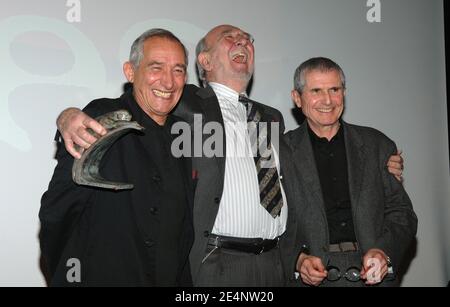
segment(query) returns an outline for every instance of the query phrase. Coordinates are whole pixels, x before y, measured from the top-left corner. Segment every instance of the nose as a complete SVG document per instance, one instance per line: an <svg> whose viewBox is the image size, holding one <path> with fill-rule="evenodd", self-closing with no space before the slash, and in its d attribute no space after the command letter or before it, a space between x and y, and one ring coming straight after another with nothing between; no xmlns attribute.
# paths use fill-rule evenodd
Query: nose
<svg viewBox="0 0 450 307"><path fill-rule="evenodd" d="M329 92L325 92L323 99L324 104L326 105L330 105L331 103L331 96Z"/></svg>
<svg viewBox="0 0 450 307"><path fill-rule="evenodd" d="M169 70L165 70L162 75L161 78L161 85L164 86L165 89L169 90L173 88L174 82L174 77L171 71Z"/></svg>
<svg viewBox="0 0 450 307"><path fill-rule="evenodd" d="M241 35L238 35L236 38L236 42L235 42L237 46L245 46L248 44L248 40L245 36Z"/></svg>
<svg viewBox="0 0 450 307"><path fill-rule="evenodd" d="M250 36L246 34L237 34L235 38L235 44L238 46L245 46L250 43L253 43L253 38Z"/></svg>

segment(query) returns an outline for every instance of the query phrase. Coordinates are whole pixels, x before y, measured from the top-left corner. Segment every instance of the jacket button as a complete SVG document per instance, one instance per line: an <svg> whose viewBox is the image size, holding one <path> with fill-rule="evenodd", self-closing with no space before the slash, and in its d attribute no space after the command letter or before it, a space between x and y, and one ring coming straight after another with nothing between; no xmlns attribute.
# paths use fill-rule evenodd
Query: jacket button
<svg viewBox="0 0 450 307"><path fill-rule="evenodd" d="M158 214L158 210L159 212L158 208L152 207L151 209L150 207L150 212L153 216L154 215Z"/></svg>
<svg viewBox="0 0 450 307"><path fill-rule="evenodd" d="M209 237L210 233L209 231L204 231L204 237Z"/></svg>
<svg viewBox="0 0 450 307"><path fill-rule="evenodd" d="M216 204L220 204L220 198L218 197L217 196L214 200L214 201Z"/></svg>
<svg viewBox="0 0 450 307"><path fill-rule="evenodd" d="M147 240L146 239L145 244L147 247L151 247L154 246L155 243L151 240Z"/></svg>

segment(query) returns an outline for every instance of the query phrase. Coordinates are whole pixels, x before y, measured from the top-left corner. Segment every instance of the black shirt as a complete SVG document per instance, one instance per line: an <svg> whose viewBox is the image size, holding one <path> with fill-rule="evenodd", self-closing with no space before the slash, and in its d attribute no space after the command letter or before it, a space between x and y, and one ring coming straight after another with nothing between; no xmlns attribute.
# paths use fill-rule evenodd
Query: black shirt
<svg viewBox="0 0 450 307"><path fill-rule="evenodd" d="M171 128L175 121L171 115L168 116L164 125L160 126L154 121L144 112L140 108L137 103L130 104L135 120L145 128L144 133L141 140L145 145L147 153L159 172L153 175L153 181L161 187L161 202L159 207L149 208L152 215L156 216L159 229L159 238L156 239L157 244L156 249L156 274L155 278L158 285L172 285L171 281L167 280L168 271L172 270L176 271L177 267L170 268L157 264L165 261L162 259L174 259L173 264L179 256L179 243L182 232L185 231L183 221L186 217L187 209L187 197L185 184L183 178L185 178L185 167L182 159L175 158L171 153L171 146L173 139L171 132Z"/></svg>
<svg viewBox="0 0 450 307"><path fill-rule="evenodd" d="M344 137L343 126L340 127L337 134L329 141L325 138L318 137L308 126L308 129L311 141L322 190L328 224L330 244L342 242L356 242L352 213L349 189L346 150Z"/></svg>

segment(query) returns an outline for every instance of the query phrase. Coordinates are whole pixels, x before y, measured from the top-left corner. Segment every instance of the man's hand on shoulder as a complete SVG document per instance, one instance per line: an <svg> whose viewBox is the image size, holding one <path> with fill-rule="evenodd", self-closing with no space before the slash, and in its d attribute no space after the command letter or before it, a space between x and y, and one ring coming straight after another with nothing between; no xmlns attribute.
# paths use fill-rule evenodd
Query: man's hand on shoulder
<svg viewBox="0 0 450 307"><path fill-rule="evenodd" d="M402 182L403 180L402 174L403 174L404 165L404 161L402 155L402 151L398 151L396 155L392 155L389 159L388 164L387 162L388 171L396 177L398 181Z"/></svg>
<svg viewBox="0 0 450 307"><path fill-rule="evenodd" d="M77 108L68 108L60 114L57 120L57 125L65 144L67 151L74 157L78 159L81 157L83 150L88 149L97 139L87 131L88 127L101 136L107 133L106 129L96 121ZM80 146L81 150L77 150L76 145Z"/></svg>

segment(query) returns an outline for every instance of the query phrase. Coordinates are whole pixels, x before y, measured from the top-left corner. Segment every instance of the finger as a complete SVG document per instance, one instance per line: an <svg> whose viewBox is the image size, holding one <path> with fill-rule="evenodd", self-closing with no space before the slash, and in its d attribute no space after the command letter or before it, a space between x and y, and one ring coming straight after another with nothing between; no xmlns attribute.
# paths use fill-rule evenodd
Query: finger
<svg viewBox="0 0 450 307"><path fill-rule="evenodd" d="M310 266L306 266L307 273L310 278L317 277L326 277L326 273L316 270L314 266L312 265L308 265Z"/></svg>
<svg viewBox="0 0 450 307"><path fill-rule="evenodd" d="M403 163L402 150L398 150L396 154L392 155L389 160L392 160L390 161L396 162Z"/></svg>
<svg viewBox="0 0 450 307"><path fill-rule="evenodd" d="M370 273L370 277L366 275L363 279L361 276L361 279L366 280L366 284L371 285L373 285L381 283L385 277L387 273L387 264L386 264L382 266L375 269L373 268L367 273Z"/></svg>
<svg viewBox="0 0 450 307"><path fill-rule="evenodd" d="M301 277L303 282L308 285L313 285L313 283L309 277L305 274L301 273Z"/></svg>
<svg viewBox="0 0 450 307"><path fill-rule="evenodd" d="M75 133L72 137L72 142L85 149L87 149L89 148L91 144L88 143L77 135Z"/></svg>
<svg viewBox="0 0 450 307"><path fill-rule="evenodd" d="M403 168L402 164L398 162L388 161L387 166L389 172L396 174L401 174L403 170Z"/></svg>
<svg viewBox="0 0 450 307"><path fill-rule="evenodd" d="M322 281L318 281L320 282L313 283L313 286L317 287L321 285Z"/></svg>
<svg viewBox="0 0 450 307"><path fill-rule="evenodd" d="M319 285L324 279L324 277L310 277L310 279L315 285Z"/></svg>
<svg viewBox="0 0 450 307"><path fill-rule="evenodd" d="M386 276L388 273L388 268L387 264L385 265L381 268L381 279L383 280Z"/></svg>
<svg viewBox="0 0 450 307"><path fill-rule="evenodd" d="M389 173L393 174L395 176L402 176L403 172L401 169L394 167L388 167L388 169Z"/></svg>
<svg viewBox="0 0 450 307"><path fill-rule="evenodd" d="M66 141L66 140L64 141L66 150L70 153L69 154L73 156L74 158L79 159L81 158L81 154L76 151L74 147L74 145L72 141Z"/></svg>
<svg viewBox="0 0 450 307"><path fill-rule="evenodd" d="M382 253L378 252L374 252L376 253L373 253L365 259L367 263L368 262L372 259L372 261L371 263L375 264L373 261L377 261L377 263L376 263L380 268L386 264L387 262L385 257Z"/></svg>
<svg viewBox="0 0 450 307"><path fill-rule="evenodd" d="M324 272L325 270L325 268L320 258L315 258L314 260L313 258L312 264L313 268L320 272Z"/></svg>
<svg viewBox="0 0 450 307"><path fill-rule="evenodd" d="M360 272L360 277L362 280L366 280L367 278L366 273L367 273L365 269L363 268L365 267L363 267Z"/></svg>
<svg viewBox="0 0 450 307"><path fill-rule="evenodd" d="M380 255L378 256L380 257L376 257L379 259L380 263L380 266L383 270L383 268L387 268L387 261L384 256Z"/></svg>
<svg viewBox="0 0 450 307"><path fill-rule="evenodd" d="M371 278L373 279L366 279L368 280L364 283L367 285L376 285L381 283L383 279L384 278L375 279Z"/></svg>
<svg viewBox="0 0 450 307"><path fill-rule="evenodd" d="M84 141L90 145L91 145L97 141L97 138L87 131L84 127L80 127L79 129L78 127L77 133L76 133L78 137L79 137Z"/></svg>
<svg viewBox="0 0 450 307"><path fill-rule="evenodd" d="M89 117L87 117L83 122L83 123L85 127L90 128L95 132L103 136L104 135L107 133L106 129L99 123L95 120Z"/></svg>
<svg viewBox="0 0 450 307"><path fill-rule="evenodd" d="M309 285L313 285L312 281L306 276L305 275L301 275L302 281L304 284Z"/></svg>
<svg viewBox="0 0 450 307"><path fill-rule="evenodd" d="M305 276L308 276L309 279L309 274L307 268L306 270L306 266L302 266L300 273Z"/></svg>
<svg viewBox="0 0 450 307"><path fill-rule="evenodd" d="M400 165L402 161L402 157L398 155L392 155L391 157L390 155L388 162L396 163L400 163Z"/></svg>
<svg viewBox="0 0 450 307"><path fill-rule="evenodd" d="M402 170L404 167L404 163L405 161L402 155L403 153L403 151L402 150L398 150L397 153L397 154L400 158L399 164L400 162L401 164L401 165Z"/></svg>
<svg viewBox="0 0 450 307"><path fill-rule="evenodd" d="M326 277L327 275L327 273L325 272L321 272L313 269L308 272L308 273L311 278L320 278L322 279Z"/></svg>
<svg viewBox="0 0 450 307"><path fill-rule="evenodd" d="M398 169L402 169L402 163L398 161L393 161L391 160L393 159L389 160L387 164L388 166L389 167Z"/></svg>
<svg viewBox="0 0 450 307"><path fill-rule="evenodd" d="M313 284L312 277L313 279L313 277L310 272L310 267L308 266L303 266L301 272L302 275L305 276L305 280L306 278L309 282L309 284Z"/></svg>

